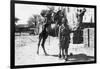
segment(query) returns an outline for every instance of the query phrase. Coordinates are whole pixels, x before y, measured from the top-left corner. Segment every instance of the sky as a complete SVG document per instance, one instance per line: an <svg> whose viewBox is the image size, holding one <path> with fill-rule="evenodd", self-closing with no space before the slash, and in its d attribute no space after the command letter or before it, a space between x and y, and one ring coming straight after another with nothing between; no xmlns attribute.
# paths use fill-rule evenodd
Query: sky
<svg viewBox="0 0 100 69"><path fill-rule="evenodd" d="M33 5L19 4L15 4L15 17L17 17L22 20L25 21L27 21L29 17L30 17L35 14L40 14L40 13L42 9L46 9L46 6L41 6L43 5L39 6L41 5Z"/></svg>
<svg viewBox="0 0 100 69"><path fill-rule="evenodd" d="M15 4L15 17L19 18L20 20L19 19L18 24L27 24L28 19L31 17L33 16L31 15L38 14L39 15L41 11L41 10L46 9L48 9L48 7L44 5L37 5L23 4ZM87 11L84 16L83 19L84 22L90 22L91 16L93 20L94 23L94 9L86 8ZM71 13L75 12L75 6L74 8L72 7L70 8L71 12ZM56 8L55 6L56 10L58 9L57 5Z"/></svg>

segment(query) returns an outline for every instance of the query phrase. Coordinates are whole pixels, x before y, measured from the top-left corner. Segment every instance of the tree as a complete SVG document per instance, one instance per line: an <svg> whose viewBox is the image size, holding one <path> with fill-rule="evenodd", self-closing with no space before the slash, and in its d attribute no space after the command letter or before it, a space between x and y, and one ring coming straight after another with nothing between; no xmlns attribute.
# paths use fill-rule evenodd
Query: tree
<svg viewBox="0 0 100 69"><path fill-rule="evenodd" d="M35 27L34 22L35 21L33 17L30 17L28 21L28 26L31 27Z"/></svg>

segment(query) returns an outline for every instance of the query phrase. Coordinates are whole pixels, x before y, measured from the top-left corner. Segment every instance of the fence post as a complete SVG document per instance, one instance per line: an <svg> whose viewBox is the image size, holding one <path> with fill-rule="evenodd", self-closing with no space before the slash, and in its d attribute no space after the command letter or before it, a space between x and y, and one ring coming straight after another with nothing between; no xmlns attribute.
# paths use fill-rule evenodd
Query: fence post
<svg viewBox="0 0 100 69"><path fill-rule="evenodd" d="M89 31L90 31L88 28L88 47L90 47L90 36L89 33L90 35Z"/></svg>

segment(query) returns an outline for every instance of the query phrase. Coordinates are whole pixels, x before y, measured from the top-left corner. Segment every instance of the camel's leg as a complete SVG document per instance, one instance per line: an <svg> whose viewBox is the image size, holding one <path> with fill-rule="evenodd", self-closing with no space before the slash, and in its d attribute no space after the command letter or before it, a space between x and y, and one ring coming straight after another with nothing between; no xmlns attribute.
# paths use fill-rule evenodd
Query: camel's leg
<svg viewBox="0 0 100 69"><path fill-rule="evenodd" d="M39 51L40 43L42 39L41 33L39 36L38 48L37 49L37 54L39 54Z"/></svg>
<svg viewBox="0 0 100 69"><path fill-rule="evenodd" d="M41 45L45 54L46 56L47 54L47 53L44 46L46 40L48 36L49 35L45 35L45 38L43 38L42 43Z"/></svg>

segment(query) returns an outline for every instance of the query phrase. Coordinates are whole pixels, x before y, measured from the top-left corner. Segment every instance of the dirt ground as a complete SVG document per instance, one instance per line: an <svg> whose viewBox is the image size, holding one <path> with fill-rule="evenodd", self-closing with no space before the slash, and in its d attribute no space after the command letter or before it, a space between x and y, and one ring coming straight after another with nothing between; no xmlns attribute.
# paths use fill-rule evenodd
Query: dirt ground
<svg viewBox="0 0 100 69"><path fill-rule="evenodd" d="M46 39L45 48L46 50L49 55L47 56L45 56L43 50L41 46L40 48L39 55L37 55L37 48L38 38L38 34L37 36L29 35L22 35L20 36L15 36L15 65L30 65L41 64L56 63L65 63L65 61L64 59L59 59L58 56L59 51L58 38L56 37L51 37L49 36L47 40ZM87 47L83 45L85 44L74 44L70 43L69 49L69 53L67 54L69 54L68 59L68 61L66 61L66 63L79 62L83 62L94 61L94 48L92 47ZM70 53L71 53L73 54L70 55Z"/></svg>

